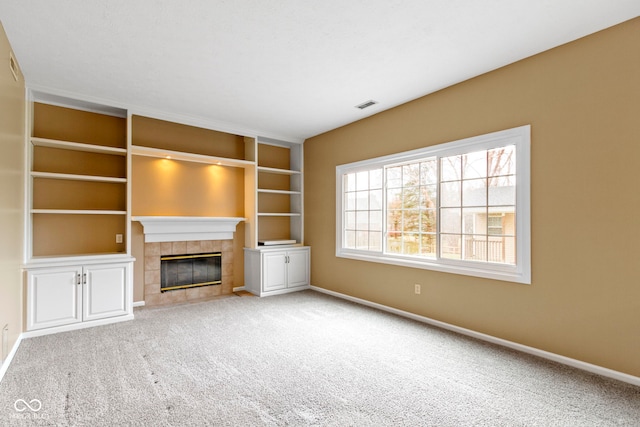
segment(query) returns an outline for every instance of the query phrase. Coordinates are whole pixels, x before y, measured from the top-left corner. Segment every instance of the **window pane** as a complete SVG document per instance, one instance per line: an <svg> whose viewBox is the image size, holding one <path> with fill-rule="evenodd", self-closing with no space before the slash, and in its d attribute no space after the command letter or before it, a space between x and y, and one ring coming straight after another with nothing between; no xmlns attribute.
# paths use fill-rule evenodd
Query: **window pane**
<svg viewBox="0 0 640 427"><path fill-rule="evenodd" d="M382 250L382 233L380 232L370 232L369 235L369 250L374 251L381 252Z"/></svg>
<svg viewBox="0 0 640 427"><path fill-rule="evenodd" d="M397 232L388 232L387 235L386 251L389 253L400 254L402 250L402 242L401 233Z"/></svg>
<svg viewBox="0 0 640 427"><path fill-rule="evenodd" d="M411 210L404 210L403 217L403 232L416 232L420 231L420 222L419 224L420 217L419 210L415 209Z"/></svg>
<svg viewBox="0 0 640 427"><path fill-rule="evenodd" d="M350 211L352 212L346 212L345 215L345 228L348 230L354 230L355 228L356 220L356 216L354 211Z"/></svg>
<svg viewBox="0 0 640 427"><path fill-rule="evenodd" d="M357 231L356 234L356 247L357 249L368 250L368 237L369 233L366 231Z"/></svg>
<svg viewBox="0 0 640 427"><path fill-rule="evenodd" d="M355 246L356 238L356 232L354 231L345 231L344 236L344 245L346 248L353 249L357 246Z"/></svg>
<svg viewBox="0 0 640 427"><path fill-rule="evenodd" d="M372 231L382 231L382 211L370 211L369 218L369 229Z"/></svg>
<svg viewBox="0 0 640 427"><path fill-rule="evenodd" d="M483 235L463 235L464 244L464 248L463 255L462 259L468 260L479 261L487 261L487 237Z"/></svg>
<svg viewBox="0 0 640 427"><path fill-rule="evenodd" d="M389 210L387 213L387 230L390 232L396 232L402 230L402 210Z"/></svg>
<svg viewBox="0 0 640 427"><path fill-rule="evenodd" d="M375 169L370 171L369 179L370 179L369 185L371 189L381 189L383 186L383 171L380 167L379 169Z"/></svg>
<svg viewBox="0 0 640 427"><path fill-rule="evenodd" d="M503 221L504 215L498 214L491 214L487 219L487 235L503 235Z"/></svg>
<svg viewBox="0 0 640 427"><path fill-rule="evenodd" d="M435 209L430 209L428 210L421 210L421 227L420 232L431 232L436 233L436 213Z"/></svg>
<svg viewBox="0 0 640 427"><path fill-rule="evenodd" d="M486 234L487 227L486 218L486 208L467 208L463 209L463 225L462 229L465 234Z"/></svg>
<svg viewBox="0 0 640 427"><path fill-rule="evenodd" d="M508 146L502 147L491 150L488 151L488 158L489 176L511 175L516 173L516 169L515 162L516 158L515 153L515 145L510 145Z"/></svg>
<svg viewBox="0 0 640 427"><path fill-rule="evenodd" d="M423 208L435 208L437 200L437 185L429 185L428 186L424 186L420 188L421 195L420 206Z"/></svg>
<svg viewBox="0 0 640 427"><path fill-rule="evenodd" d="M421 167L420 172L420 185L435 184L437 183L437 161L435 159L422 162L420 166Z"/></svg>
<svg viewBox="0 0 640 427"><path fill-rule="evenodd" d="M441 207L460 206L461 204L461 181L454 181L454 182L441 183L440 200Z"/></svg>
<svg viewBox="0 0 640 427"><path fill-rule="evenodd" d="M386 182L387 188L400 188L402 185L402 169L399 165L395 167L386 168Z"/></svg>
<svg viewBox="0 0 640 427"><path fill-rule="evenodd" d="M367 171L363 171L361 172L357 172L356 181L356 190L365 190L369 188L369 172Z"/></svg>
<svg viewBox="0 0 640 427"><path fill-rule="evenodd" d="M404 209L413 209L419 207L420 198L420 194L419 187L405 187L402 194L403 206Z"/></svg>
<svg viewBox="0 0 640 427"><path fill-rule="evenodd" d="M461 156L450 156L441 158L440 163L441 176L441 180L444 181L461 180Z"/></svg>
<svg viewBox="0 0 640 427"><path fill-rule="evenodd" d="M356 193L354 192L348 192L350 193L346 193L345 198L346 198L345 209L348 210L355 210L356 206Z"/></svg>
<svg viewBox="0 0 640 427"><path fill-rule="evenodd" d="M367 210L369 207L369 192L367 191L358 191L354 194L356 194L356 209L359 210Z"/></svg>
<svg viewBox="0 0 640 427"><path fill-rule="evenodd" d="M378 190L374 190L370 191L369 196L370 196L369 203L369 209L375 210L380 209L382 209L382 189L376 189Z"/></svg>
<svg viewBox="0 0 640 427"><path fill-rule="evenodd" d="M355 191L355 175L354 173L344 174L344 182L345 190L348 191Z"/></svg>
<svg viewBox="0 0 640 427"><path fill-rule="evenodd" d="M511 175L499 177L489 178L488 199L488 203L490 206L505 205L515 205L516 199L515 184L515 176Z"/></svg>
<svg viewBox="0 0 640 427"><path fill-rule="evenodd" d="M503 258L499 262L510 264L516 264L516 237L511 237L506 236L502 238L503 244Z"/></svg>
<svg viewBox="0 0 640 427"><path fill-rule="evenodd" d="M487 196L486 179L475 179L463 181L463 191L462 196L463 206L486 206L487 199L486 198Z"/></svg>
<svg viewBox="0 0 640 427"><path fill-rule="evenodd" d="M402 189L387 189L387 209L398 209L402 208Z"/></svg>
<svg viewBox="0 0 640 427"><path fill-rule="evenodd" d="M436 238L435 234L421 234L421 255L429 257L436 257Z"/></svg>
<svg viewBox="0 0 640 427"><path fill-rule="evenodd" d="M498 234L511 236L515 235L515 231L516 221L515 213L513 207L494 207L489 209L489 213L490 217L494 215L500 217L501 232L494 234Z"/></svg>
<svg viewBox="0 0 640 427"><path fill-rule="evenodd" d="M478 152L470 153L463 155L463 179L483 178L487 176L487 151L480 151Z"/></svg>
<svg viewBox="0 0 640 427"><path fill-rule="evenodd" d="M441 234L440 241L441 253L441 257L449 259L461 259L461 235L453 235Z"/></svg>
<svg viewBox="0 0 640 427"><path fill-rule="evenodd" d="M419 243L420 243L419 239L419 235L415 233L403 233L403 254L408 255L418 255L420 250Z"/></svg>
<svg viewBox="0 0 640 427"><path fill-rule="evenodd" d="M420 177L420 163L413 163L411 164L403 166L403 186L414 186L419 185Z"/></svg>
<svg viewBox="0 0 640 427"><path fill-rule="evenodd" d="M461 209L457 208L447 208L445 209L441 209L440 214L441 227L441 232L446 233L461 233Z"/></svg>
<svg viewBox="0 0 640 427"><path fill-rule="evenodd" d="M369 218L368 211L356 211L356 229L359 230L367 230L368 228L369 222L368 224Z"/></svg>

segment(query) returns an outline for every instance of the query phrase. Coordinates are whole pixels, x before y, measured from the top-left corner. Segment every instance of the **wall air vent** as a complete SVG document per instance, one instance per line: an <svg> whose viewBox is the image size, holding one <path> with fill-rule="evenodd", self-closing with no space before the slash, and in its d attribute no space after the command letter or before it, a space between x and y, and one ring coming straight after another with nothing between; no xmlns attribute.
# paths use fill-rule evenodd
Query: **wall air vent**
<svg viewBox="0 0 640 427"><path fill-rule="evenodd" d="M370 100L356 106L356 108L363 110L378 103L379 102L372 100Z"/></svg>
<svg viewBox="0 0 640 427"><path fill-rule="evenodd" d="M18 82L18 66L12 52L10 50L9 61L9 66L12 74L16 82L17 80Z"/></svg>

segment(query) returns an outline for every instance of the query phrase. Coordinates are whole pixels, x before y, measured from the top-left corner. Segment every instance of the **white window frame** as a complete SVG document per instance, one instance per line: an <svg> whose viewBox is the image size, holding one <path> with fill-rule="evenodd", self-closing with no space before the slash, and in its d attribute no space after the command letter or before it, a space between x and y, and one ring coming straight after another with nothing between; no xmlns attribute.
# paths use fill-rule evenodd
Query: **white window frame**
<svg viewBox="0 0 640 427"><path fill-rule="evenodd" d="M336 257L396 265L499 280L525 284L531 284L531 230L530 207L530 163L531 125L526 125L510 129L390 155L336 166ZM502 147L507 145L515 145L516 155L516 260L514 265L463 260L455 260L439 258L424 258L404 255L353 249L343 247L344 227L343 228L344 174L372 169L405 162L409 162L433 156L443 157ZM383 217L383 241L386 234L386 221Z"/></svg>

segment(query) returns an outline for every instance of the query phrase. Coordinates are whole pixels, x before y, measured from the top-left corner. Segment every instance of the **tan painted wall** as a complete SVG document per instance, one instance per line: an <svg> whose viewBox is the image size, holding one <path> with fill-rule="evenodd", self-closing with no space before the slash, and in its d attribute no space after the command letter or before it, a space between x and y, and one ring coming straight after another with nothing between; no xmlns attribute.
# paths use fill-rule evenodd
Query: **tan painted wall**
<svg viewBox="0 0 640 427"><path fill-rule="evenodd" d="M7 324L9 333L9 352L22 331L22 277L20 268L24 237L23 228L23 194L25 113L25 90L23 77L19 75L19 80L15 81L8 66L11 47L0 23L0 278L0 332ZM7 356L0 354L0 359Z"/></svg>
<svg viewBox="0 0 640 427"><path fill-rule="evenodd" d="M305 241L313 248L311 284L626 373L640 377L640 22L638 18L465 82L344 127L305 141ZM532 124L532 285L526 285L336 258L335 253L335 169L336 165L519 126ZM413 295L413 283L422 283L422 295Z"/></svg>

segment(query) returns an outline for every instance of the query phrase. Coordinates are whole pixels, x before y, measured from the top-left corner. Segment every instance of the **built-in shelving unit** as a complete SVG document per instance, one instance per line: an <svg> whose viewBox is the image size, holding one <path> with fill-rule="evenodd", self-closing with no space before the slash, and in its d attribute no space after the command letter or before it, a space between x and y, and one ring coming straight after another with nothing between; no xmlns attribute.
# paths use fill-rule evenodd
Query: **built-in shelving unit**
<svg viewBox="0 0 640 427"><path fill-rule="evenodd" d="M56 105L34 102L32 108L32 131L29 150L29 225L31 238L28 247L28 259L46 258L51 259L73 256L94 256L102 254L126 254L127 217L127 155L126 116L123 111L120 116Z"/></svg>
<svg viewBox="0 0 640 427"><path fill-rule="evenodd" d="M47 103L38 102L37 96L29 103L31 131L28 147L27 189L28 213L26 220L28 236L25 255L26 283L26 332L32 336L133 319L132 270L133 258L128 254L129 214L128 197L130 181L129 176L127 122L125 111L61 97L45 96Z"/></svg>
<svg viewBox="0 0 640 427"><path fill-rule="evenodd" d="M120 108L31 91L28 115L31 132L28 139L26 212L27 242L25 249L27 328L30 333L48 333L133 318L133 277L145 262L138 227L132 235L132 216L234 217L244 223L244 244L249 262L249 282L254 283L263 274L255 262L255 252L262 255L271 272L265 284L271 294L303 289L309 285L309 248L303 246L303 193L302 144L246 135L238 135L140 115ZM259 243L264 240L285 242L277 252ZM141 261L134 265L133 252Z"/></svg>
<svg viewBox="0 0 640 427"><path fill-rule="evenodd" d="M293 240L299 245L303 245L303 180L302 157L302 145L288 142L258 137L257 142L257 187L256 191L257 203L257 242L281 240L288 241Z"/></svg>

